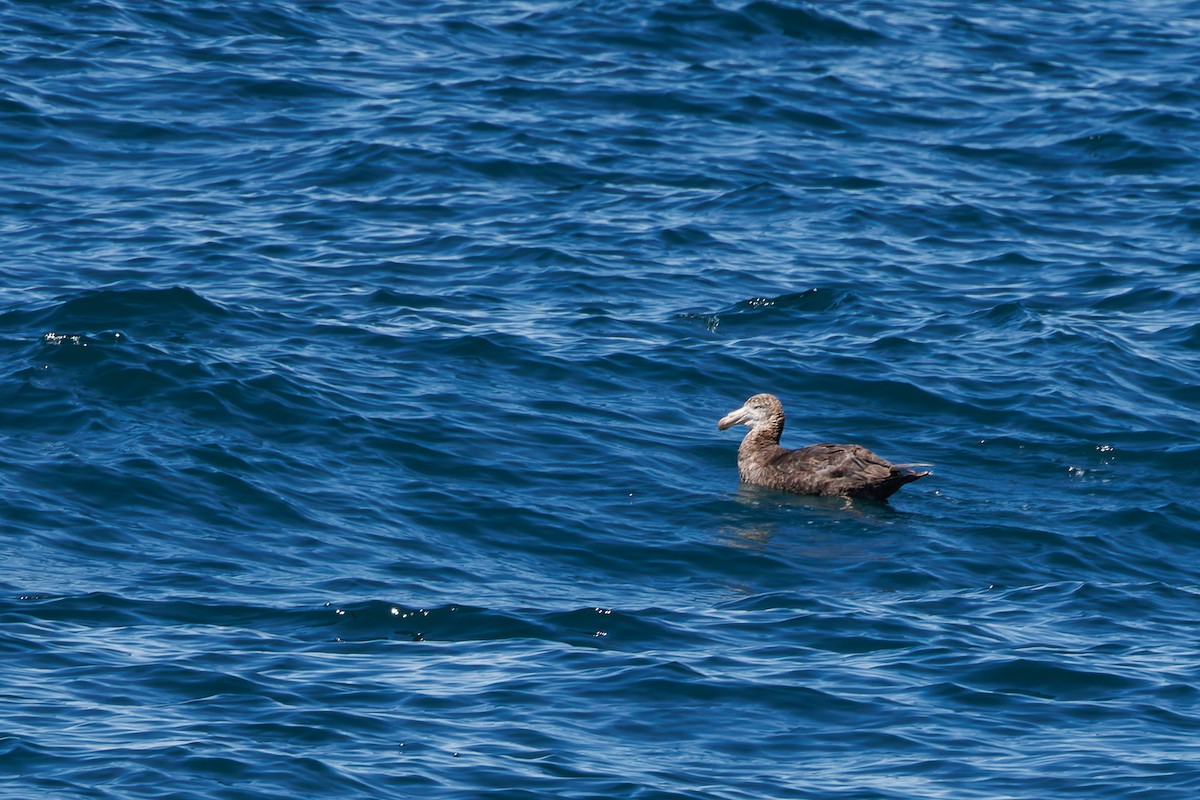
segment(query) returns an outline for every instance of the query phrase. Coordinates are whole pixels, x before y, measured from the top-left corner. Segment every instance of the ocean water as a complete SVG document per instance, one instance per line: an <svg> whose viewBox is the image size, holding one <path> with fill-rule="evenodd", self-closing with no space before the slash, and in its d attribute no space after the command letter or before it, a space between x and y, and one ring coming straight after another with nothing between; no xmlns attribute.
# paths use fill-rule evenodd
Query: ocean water
<svg viewBox="0 0 1200 800"><path fill-rule="evenodd" d="M1200 3L793 2L789 0L315 2L12 0L0 3L0 712L0 795L6 798L229 800L249 798L635 798L639 800L1180 799L1200 794ZM894 460L932 462L934 473L884 503L790 496L737 485L735 431L717 432L716 420L760 390L779 394L790 414L784 444L857 441Z"/></svg>

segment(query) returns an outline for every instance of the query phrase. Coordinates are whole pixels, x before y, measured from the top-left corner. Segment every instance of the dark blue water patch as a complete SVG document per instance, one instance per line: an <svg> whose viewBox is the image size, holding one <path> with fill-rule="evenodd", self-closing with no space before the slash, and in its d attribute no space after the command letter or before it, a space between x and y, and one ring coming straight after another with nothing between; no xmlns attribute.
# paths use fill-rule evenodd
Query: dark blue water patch
<svg viewBox="0 0 1200 800"><path fill-rule="evenodd" d="M741 301L728 309L709 312L681 312L676 316L680 319L699 322L710 332L716 332L722 324L736 330L748 327L752 333L755 323L786 324L789 318L802 319L811 314L822 314L840 309L848 304L853 305L855 298L851 290L813 288L803 292L789 294L777 297L758 297Z"/></svg>
<svg viewBox="0 0 1200 800"><path fill-rule="evenodd" d="M331 616L320 625L320 632L339 641L364 642L380 639L420 642L540 640L587 648L610 648L638 652L651 641L661 644L673 641L680 647L698 640L684 628L674 629L663 618L671 616L658 609L628 611L600 608L579 609L565 612L503 612L457 605L434 608L415 608L377 602L337 607L326 604Z"/></svg>
<svg viewBox="0 0 1200 800"><path fill-rule="evenodd" d="M59 302L38 312L8 312L4 317L5 324L49 327L52 332L103 330L122 321L176 322L181 328L194 326L205 320L218 319L226 314L225 310L183 286L165 289L102 290L87 293L81 296L61 298ZM48 344L59 344L59 341L46 340ZM67 344L80 344L72 341Z"/></svg>

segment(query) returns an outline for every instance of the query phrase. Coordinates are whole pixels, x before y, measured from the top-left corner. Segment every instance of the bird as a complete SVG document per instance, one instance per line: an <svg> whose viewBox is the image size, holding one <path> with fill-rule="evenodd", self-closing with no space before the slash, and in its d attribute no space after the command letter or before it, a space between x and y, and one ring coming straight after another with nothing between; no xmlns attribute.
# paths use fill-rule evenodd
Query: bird
<svg viewBox="0 0 1200 800"><path fill-rule="evenodd" d="M855 444L816 444L793 450L779 446L786 419L781 401L773 394L761 393L751 397L740 407L718 420L718 430L725 430L737 424L745 424L749 429L738 449L738 470L742 482L800 494L838 496L885 501L904 485L929 475L930 471L917 471L912 468L929 464L892 464L863 446Z"/></svg>

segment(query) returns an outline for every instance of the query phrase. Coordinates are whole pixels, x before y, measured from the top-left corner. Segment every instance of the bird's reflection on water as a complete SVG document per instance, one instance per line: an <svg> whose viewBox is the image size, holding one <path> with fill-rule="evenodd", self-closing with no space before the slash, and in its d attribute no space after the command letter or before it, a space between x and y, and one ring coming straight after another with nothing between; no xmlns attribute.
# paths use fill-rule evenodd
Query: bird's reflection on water
<svg viewBox="0 0 1200 800"><path fill-rule="evenodd" d="M800 547L809 555L819 557L877 558L879 543L873 536L870 550L865 546L861 536L848 536L842 527L847 523L866 529L887 529L909 516L883 502L853 498L788 494L755 485L741 484L732 499L738 504L757 513L730 515L738 517L717 530L717 540L728 546L760 550L766 549L781 530L792 532L802 525L809 533L800 539L788 538L788 549Z"/></svg>

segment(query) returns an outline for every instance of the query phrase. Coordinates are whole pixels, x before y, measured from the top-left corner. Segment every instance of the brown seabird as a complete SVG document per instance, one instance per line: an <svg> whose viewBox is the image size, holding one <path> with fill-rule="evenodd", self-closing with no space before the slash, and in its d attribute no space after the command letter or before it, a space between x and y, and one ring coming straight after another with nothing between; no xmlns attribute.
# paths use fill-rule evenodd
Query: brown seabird
<svg viewBox="0 0 1200 800"><path fill-rule="evenodd" d="M785 421L782 403L773 395L764 393L751 396L742 407L729 413L717 423L722 431L736 424L745 424L749 430L738 449L738 470L742 481L784 491L814 495L828 495L885 500L905 484L929 475L929 471L915 471L910 468L925 464L892 464L866 448L855 444L816 444L792 451L779 445Z"/></svg>

